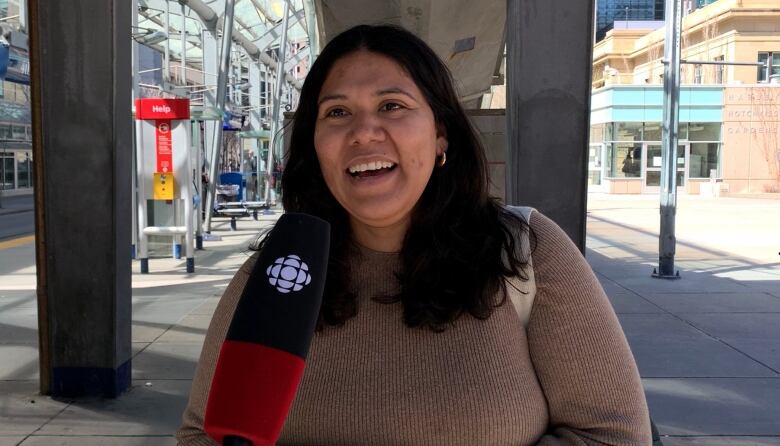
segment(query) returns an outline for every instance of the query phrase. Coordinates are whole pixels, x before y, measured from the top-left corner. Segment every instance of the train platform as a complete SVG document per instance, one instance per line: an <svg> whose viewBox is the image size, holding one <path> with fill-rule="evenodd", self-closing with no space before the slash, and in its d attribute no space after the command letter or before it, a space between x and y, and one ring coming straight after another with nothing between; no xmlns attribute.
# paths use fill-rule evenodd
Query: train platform
<svg viewBox="0 0 780 446"><path fill-rule="evenodd" d="M780 303L780 208L774 200L739 198L706 199L696 196L680 196L677 223L679 280L661 280L650 277L657 262L659 213L657 197L589 194L587 256L617 312L638 363L652 414L667 446L755 446L780 445ZM173 445L205 331L222 290L248 254L247 247L260 229L272 223L278 214L255 220L240 219L237 231L230 231L229 219L217 219L214 232L223 240L206 244L206 250L196 252L196 274L184 274L183 260L151 259L150 274L141 276L135 262L133 276L133 378L131 391L117 399L54 400L38 394L37 329L33 241L13 243L15 239L0 241L0 446L77 445Z"/></svg>

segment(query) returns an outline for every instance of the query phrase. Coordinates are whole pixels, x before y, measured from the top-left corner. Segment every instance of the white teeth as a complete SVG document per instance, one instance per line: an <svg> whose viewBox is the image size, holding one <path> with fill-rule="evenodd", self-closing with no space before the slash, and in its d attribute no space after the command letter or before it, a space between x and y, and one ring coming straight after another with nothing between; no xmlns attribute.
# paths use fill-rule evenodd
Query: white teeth
<svg viewBox="0 0 780 446"><path fill-rule="evenodd" d="M352 174L363 172L371 170L377 170L385 168L390 168L394 166L394 164L389 162L383 161L375 161L377 162L372 162L355 165L348 168L348 171Z"/></svg>

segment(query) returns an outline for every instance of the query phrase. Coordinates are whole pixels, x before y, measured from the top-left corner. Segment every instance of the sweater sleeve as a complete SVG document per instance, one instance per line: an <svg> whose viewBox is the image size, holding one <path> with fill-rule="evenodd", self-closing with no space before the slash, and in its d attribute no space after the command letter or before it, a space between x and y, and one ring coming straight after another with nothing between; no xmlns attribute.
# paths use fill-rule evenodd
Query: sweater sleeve
<svg viewBox="0 0 780 446"><path fill-rule="evenodd" d="M528 327L529 348L534 367L548 403L550 418L550 431L539 440L539 446L568 445L651 445L651 437L648 410L637 367L617 318L601 286L589 265L571 240L552 220L537 212L531 217L531 225L537 240L533 261L537 292Z"/></svg>
<svg viewBox="0 0 780 446"><path fill-rule="evenodd" d="M203 430L204 417L209 391L220 349L225 338L236 307L256 261L258 255L253 255L240 268L227 287L215 311L208 329L193 380L189 400L182 417L182 425L175 435L179 446L214 446L218 445Z"/></svg>

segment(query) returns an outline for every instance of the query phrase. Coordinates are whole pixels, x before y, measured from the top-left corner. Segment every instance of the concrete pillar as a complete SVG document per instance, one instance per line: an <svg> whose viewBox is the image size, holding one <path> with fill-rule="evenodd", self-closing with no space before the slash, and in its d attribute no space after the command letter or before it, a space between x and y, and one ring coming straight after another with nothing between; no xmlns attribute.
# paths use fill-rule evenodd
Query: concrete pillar
<svg viewBox="0 0 780 446"><path fill-rule="evenodd" d="M36 250L41 389L42 393L60 397L96 395L116 397L129 387L131 375L131 262L128 244L131 238L132 119L131 114L131 2L124 0L28 0L32 74L32 99L36 184Z"/></svg>
<svg viewBox="0 0 780 446"><path fill-rule="evenodd" d="M507 0L507 148L507 203L533 206L557 222L580 248L584 251L587 190L587 155L589 128L594 0Z"/></svg>

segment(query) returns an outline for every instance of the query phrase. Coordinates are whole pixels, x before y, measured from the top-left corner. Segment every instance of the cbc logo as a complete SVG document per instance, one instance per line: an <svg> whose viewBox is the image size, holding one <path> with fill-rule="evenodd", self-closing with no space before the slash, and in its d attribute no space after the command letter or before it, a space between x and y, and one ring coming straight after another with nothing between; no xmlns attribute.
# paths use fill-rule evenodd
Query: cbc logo
<svg viewBox="0 0 780 446"><path fill-rule="evenodd" d="M269 283L282 293L288 293L292 291L298 291L311 282L311 277L308 271L308 265L295 255L288 255L285 257L281 257L275 260L274 264L268 266L266 271L269 279Z"/></svg>

